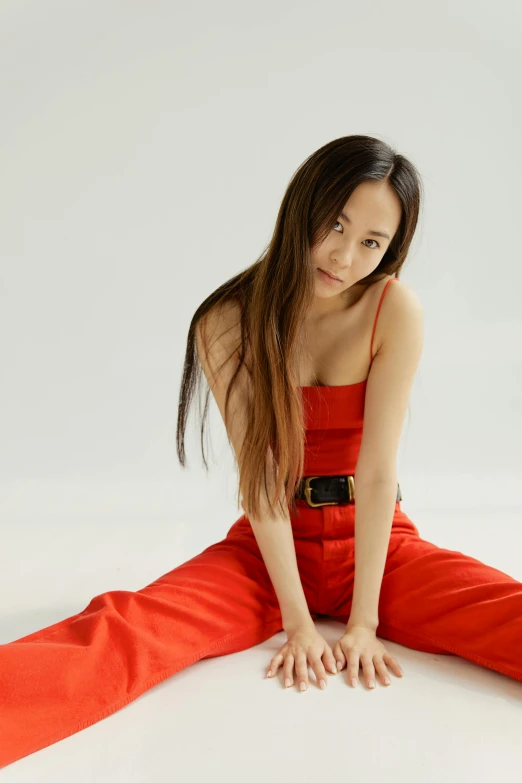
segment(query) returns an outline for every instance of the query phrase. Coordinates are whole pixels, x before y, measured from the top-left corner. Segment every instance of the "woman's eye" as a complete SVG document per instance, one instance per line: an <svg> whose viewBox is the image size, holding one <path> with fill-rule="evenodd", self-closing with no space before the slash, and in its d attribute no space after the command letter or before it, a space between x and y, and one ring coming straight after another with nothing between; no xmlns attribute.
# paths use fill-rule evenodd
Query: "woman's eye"
<svg viewBox="0 0 522 783"><path fill-rule="evenodd" d="M376 240L373 239L365 240L366 241L375 242L375 246L368 248L371 249L375 249L381 246L379 244ZM334 223L334 228L336 225L340 225L342 228L342 225L339 220Z"/></svg>

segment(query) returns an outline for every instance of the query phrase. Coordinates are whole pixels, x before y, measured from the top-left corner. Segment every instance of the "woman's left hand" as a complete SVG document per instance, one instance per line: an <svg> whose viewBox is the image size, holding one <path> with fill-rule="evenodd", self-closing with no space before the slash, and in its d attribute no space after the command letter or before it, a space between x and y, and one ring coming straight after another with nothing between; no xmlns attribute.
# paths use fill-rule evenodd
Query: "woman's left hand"
<svg viewBox="0 0 522 783"><path fill-rule="evenodd" d="M391 681L388 674L387 665L398 676L403 677L402 670L396 659L386 649L382 642L378 639L374 630L365 626L357 625L348 625L346 631L333 648L333 653L336 659L338 671L342 670L346 663L348 671L348 678L351 685L355 687L358 683L359 666L362 666L365 679L369 688L375 688L376 672L384 685L390 685ZM339 669L339 661L342 665Z"/></svg>

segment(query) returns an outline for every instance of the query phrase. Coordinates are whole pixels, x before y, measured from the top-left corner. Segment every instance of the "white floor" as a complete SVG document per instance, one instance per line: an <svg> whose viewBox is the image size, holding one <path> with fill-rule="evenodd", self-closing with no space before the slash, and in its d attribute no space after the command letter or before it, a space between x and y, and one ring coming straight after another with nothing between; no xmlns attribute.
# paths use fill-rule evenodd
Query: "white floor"
<svg viewBox="0 0 522 783"><path fill-rule="evenodd" d="M522 761L522 683L456 657L422 653L385 641L404 669L405 676L371 692L363 685L354 691L347 685L345 673L329 676L328 687L323 693L312 680L307 692L282 688L281 676L271 681L263 677L269 661L287 637L282 633L256 647L233 655L203 660L171 677L107 719L2 769L2 782L120 781L128 783L163 779L181 781L284 781L353 780L427 783L444 781L519 781ZM60 496L47 485L47 494L39 487L2 490L0 573L0 643L5 643L83 609L92 596L111 588L138 589L222 537L237 516L231 491L229 504L212 510L187 489L182 502L170 507L170 489L163 489L167 513L160 514L159 488L126 488L126 508L114 501L114 489L64 490ZM417 494L410 488L402 506L427 540L468 553L522 580L522 508L472 494L468 509L457 500L443 504L433 495L424 504L416 483ZM343 628L339 623L320 621L317 625L333 647ZM153 492L157 504L146 514L147 492ZM99 508L112 508L111 513L100 513Z"/></svg>

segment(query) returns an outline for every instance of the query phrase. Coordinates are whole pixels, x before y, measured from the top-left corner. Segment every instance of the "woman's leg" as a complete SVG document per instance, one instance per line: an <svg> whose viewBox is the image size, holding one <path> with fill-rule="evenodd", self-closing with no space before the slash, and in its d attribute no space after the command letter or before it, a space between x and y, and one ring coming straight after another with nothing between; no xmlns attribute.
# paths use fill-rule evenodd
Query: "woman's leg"
<svg viewBox="0 0 522 783"><path fill-rule="evenodd" d="M277 599L249 523L243 518L235 523L223 541L210 546L201 553L138 591L113 590L94 597L82 612L0 647L0 767L48 746L93 724L115 712L155 685L200 659L228 654L257 645L282 630L281 616Z"/></svg>
<svg viewBox="0 0 522 783"><path fill-rule="evenodd" d="M415 526L400 512L404 528L392 529L380 596L378 636L421 651L454 654L522 682L522 583L505 573L461 552L442 548L421 538ZM338 614L346 621L349 614L352 595Z"/></svg>

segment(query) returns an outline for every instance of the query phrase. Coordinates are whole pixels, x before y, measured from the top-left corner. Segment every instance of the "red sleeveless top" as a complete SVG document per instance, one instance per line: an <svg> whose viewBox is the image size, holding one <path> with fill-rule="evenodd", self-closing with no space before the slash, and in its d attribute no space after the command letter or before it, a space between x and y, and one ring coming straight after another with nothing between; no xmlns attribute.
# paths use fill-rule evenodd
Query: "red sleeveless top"
<svg viewBox="0 0 522 783"><path fill-rule="evenodd" d="M339 475L354 474L361 444L367 379L353 384L332 386L300 386L302 394L305 425L305 458L303 475ZM390 283L398 278L392 277L387 282L381 295L374 320L370 343L370 365L373 360L373 342L378 318L384 297Z"/></svg>

